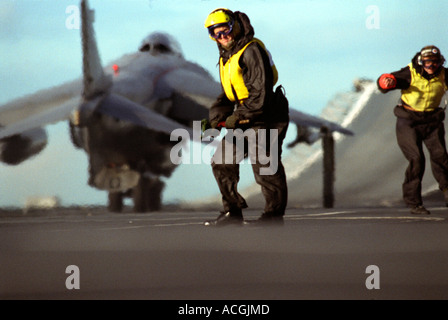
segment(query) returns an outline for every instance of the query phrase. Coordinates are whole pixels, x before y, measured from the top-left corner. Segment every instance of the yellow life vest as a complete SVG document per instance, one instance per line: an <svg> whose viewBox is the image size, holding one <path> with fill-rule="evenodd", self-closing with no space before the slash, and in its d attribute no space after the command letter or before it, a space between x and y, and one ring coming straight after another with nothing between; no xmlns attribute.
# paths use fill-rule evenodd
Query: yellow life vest
<svg viewBox="0 0 448 320"><path fill-rule="evenodd" d="M420 112L427 111L432 111L439 107L439 105L443 96L448 89L445 80L445 69L443 68L439 75L429 80L424 78L421 74L418 73L411 63L409 65L411 73L411 82L408 89L402 90L402 94L401 98L405 104Z"/></svg>
<svg viewBox="0 0 448 320"><path fill-rule="evenodd" d="M263 43L258 39L255 38L249 42L240 50L236 53L231 56L224 65L222 57L220 60L220 77L223 88L226 95L229 100L234 102L236 101L241 102L249 97L249 92L244 82L242 69L241 68L239 62L241 56L245 50L251 43L256 42L265 50L269 57L271 66L273 72L274 78L273 84L277 83L278 77L278 73L269 51L265 47Z"/></svg>

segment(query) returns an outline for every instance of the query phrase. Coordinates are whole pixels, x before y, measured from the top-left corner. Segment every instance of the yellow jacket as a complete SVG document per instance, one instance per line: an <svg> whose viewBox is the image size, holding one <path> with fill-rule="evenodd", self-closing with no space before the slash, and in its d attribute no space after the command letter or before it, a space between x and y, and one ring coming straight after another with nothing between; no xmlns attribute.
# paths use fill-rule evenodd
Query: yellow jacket
<svg viewBox="0 0 448 320"><path fill-rule="evenodd" d="M410 62L409 67L411 74L411 81L410 85L407 89L403 89L401 98L404 103L412 108L416 111L432 111L439 107L442 97L448 89L445 79L445 71L444 67L439 74L433 78L429 80L419 74Z"/></svg>
<svg viewBox="0 0 448 320"><path fill-rule="evenodd" d="M254 39L248 42L243 48L233 55L227 60L224 65L222 56L219 61L220 67L220 77L223 88L226 95L229 100L233 102L241 102L249 97L249 92L244 82L243 75L243 71L239 63L240 58L248 46L254 42L257 42L267 53L270 59L271 65L273 71L274 77L274 85L278 79L278 73L274 63L269 52L265 47L263 43L258 39L254 38Z"/></svg>

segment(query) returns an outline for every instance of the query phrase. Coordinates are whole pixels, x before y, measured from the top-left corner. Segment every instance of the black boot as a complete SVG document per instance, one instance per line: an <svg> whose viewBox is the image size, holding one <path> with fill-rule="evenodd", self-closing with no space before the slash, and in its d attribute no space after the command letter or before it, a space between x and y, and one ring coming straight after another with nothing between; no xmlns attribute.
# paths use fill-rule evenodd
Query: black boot
<svg viewBox="0 0 448 320"><path fill-rule="evenodd" d="M417 205L411 209L411 214L422 215L428 215L431 213L422 205Z"/></svg>
<svg viewBox="0 0 448 320"><path fill-rule="evenodd" d="M207 221L203 224L206 226L217 226L238 225L243 225L243 217L241 211L237 212L233 212L229 211L230 212L223 212L218 216L216 220Z"/></svg>
<svg viewBox="0 0 448 320"><path fill-rule="evenodd" d="M284 225L284 222L283 215L274 214L266 213L262 213L262 215L256 220L246 220L247 224L257 226L265 225L280 226Z"/></svg>

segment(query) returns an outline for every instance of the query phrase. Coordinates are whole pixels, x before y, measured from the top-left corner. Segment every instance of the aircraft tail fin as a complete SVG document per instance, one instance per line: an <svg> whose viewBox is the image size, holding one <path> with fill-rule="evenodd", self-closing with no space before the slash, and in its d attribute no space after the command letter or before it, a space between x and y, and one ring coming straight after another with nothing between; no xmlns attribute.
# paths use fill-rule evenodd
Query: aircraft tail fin
<svg viewBox="0 0 448 320"><path fill-rule="evenodd" d="M81 30L82 40L83 62L83 99L90 99L100 94L102 94L108 91L112 84L111 78L104 73L99 54L93 26L94 18L94 11L90 9L87 0L81 0L81 16L82 26Z"/></svg>

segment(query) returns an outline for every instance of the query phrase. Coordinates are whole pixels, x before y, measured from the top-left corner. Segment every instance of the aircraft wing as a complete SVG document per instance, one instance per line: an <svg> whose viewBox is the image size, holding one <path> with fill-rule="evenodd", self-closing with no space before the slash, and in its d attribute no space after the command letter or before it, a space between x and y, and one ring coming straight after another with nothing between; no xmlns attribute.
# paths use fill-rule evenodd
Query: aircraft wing
<svg viewBox="0 0 448 320"><path fill-rule="evenodd" d="M28 95L24 97L13 100L1 106L0 107L0 139L9 136L21 133L25 131L45 126L45 125L68 119L70 114L80 103L81 87L81 80L75 80L52 88L41 90L33 94Z"/></svg>
<svg viewBox="0 0 448 320"><path fill-rule="evenodd" d="M80 97L75 97L65 101L56 108L50 108L43 111L39 113L34 113L29 116L24 118L9 125L4 126L0 130L0 139L18 134L34 129L43 127L49 124L54 123L68 119L72 111L79 105L81 100ZM17 113L20 114L20 109L16 109ZM0 109L0 117L2 117L2 113ZM13 111L9 109L10 113Z"/></svg>
<svg viewBox="0 0 448 320"><path fill-rule="evenodd" d="M190 128L186 127L175 121L150 109L146 108L119 95L111 94L102 100L95 110L98 112L111 116L111 117L132 123L138 126L164 133L171 134L174 129L185 129L191 134L192 132Z"/></svg>
<svg viewBox="0 0 448 320"><path fill-rule="evenodd" d="M290 108L290 120L296 124L302 126L311 126L320 129L325 126L329 131L334 131L342 133L348 135L353 135L353 132L343 127L338 124L324 119L319 117L314 116L298 111L294 109Z"/></svg>
<svg viewBox="0 0 448 320"><path fill-rule="evenodd" d="M212 78L205 70L202 72L198 70L196 71L184 68L180 68L168 73L165 77L165 82L171 86L176 92L190 97L195 100L200 104L203 105L209 109L221 92L221 85Z"/></svg>
<svg viewBox="0 0 448 320"><path fill-rule="evenodd" d="M74 81L54 88L42 90L30 95L8 102L0 107L0 161L10 165L17 165L42 151L45 147L47 143L47 136L43 127L49 124L65 120L67 120L72 112L79 104L81 99L80 94L80 81Z"/></svg>
<svg viewBox="0 0 448 320"><path fill-rule="evenodd" d="M186 122L208 118L208 110L216 100L222 90L221 85L212 78L209 73L200 67L192 63L188 63L185 67L178 68L166 74L162 80L163 84L170 89L173 101L169 114L171 118L177 119L182 122Z"/></svg>
<svg viewBox="0 0 448 320"><path fill-rule="evenodd" d="M319 117L314 116L298 111L294 109L290 108L290 121L296 124L297 128L297 135L294 141L288 144L287 148L291 148L301 142L304 142L308 144L312 144L318 140L321 136L321 130L325 128L330 132L339 132L346 135L353 135L353 132L345 128L338 124ZM319 129L319 131L312 132L308 127Z"/></svg>
<svg viewBox="0 0 448 320"><path fill-rule="evenodd" d="M81 95L81 87L82 85L80 80L76 80L54 87L38 91L34 93L11 101L5 104L0 106L0 126L8 126L46 111L55 110L61 106L61 105L69 103L72 99Z"/></svg>

